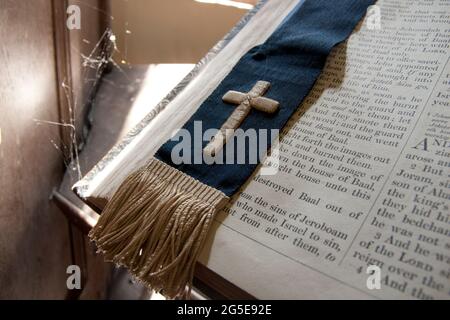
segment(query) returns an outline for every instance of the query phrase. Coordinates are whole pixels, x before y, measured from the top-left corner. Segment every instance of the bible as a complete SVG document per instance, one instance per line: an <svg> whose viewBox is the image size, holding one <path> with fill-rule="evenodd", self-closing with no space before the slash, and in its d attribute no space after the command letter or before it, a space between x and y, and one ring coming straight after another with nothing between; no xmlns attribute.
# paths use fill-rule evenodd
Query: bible
<svg viewBox="0 0 450 320"><path fill-rule="evenodd" d="M439 0L418 2L385 0L375 4L347 41L334 48L314 86L284 127L274 151L269 155L215 219L199 261L214 272L258 298L406 298L429 299L450 298L450 110L449 24L450 10L448 2ZM206 99L243 55L251 48L263 42L286 18L299 1L272 1L262 4L222 50L215 55L168 104L158 106L75 187L79 195L100 206L112 196L127 175L145 164L156 151L193 113L200 103ZM273 168L277 174L261 174L263 168Z"/></svg>

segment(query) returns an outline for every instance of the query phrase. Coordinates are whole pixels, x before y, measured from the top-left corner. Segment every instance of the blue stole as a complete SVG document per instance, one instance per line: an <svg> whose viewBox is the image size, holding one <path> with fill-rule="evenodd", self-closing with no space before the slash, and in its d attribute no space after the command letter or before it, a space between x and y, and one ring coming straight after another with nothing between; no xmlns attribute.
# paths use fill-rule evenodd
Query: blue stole
<svg viewBox="0 0 450 320"><path fill-rule="evenodd" d="M177 164L172 161L172 152L177 145L178 141L167 141L157 152L154 158L149 160L148 164L127 177L107 204L97 224L89 235L107 260L126 267L136 277L156 291L162 291L167 297L180 297L186 294L186 287L191 288L196 262L216 213L245 182L256 168L257 163L238 164L237 156L244 151L249 159L249 149L235 150L233 164L196 164L192 162ZM240 123L232 122L243 130L281 129L309 92L320 73L331 50L336 44L346 39L374 0L304 0L298 5L263 45L254 47L242 57L232 70L183 127L193 134L196 121L201 121L203 131L221 128L236 108L223 102L222 97L230 90L248 92L260 81L270 82L271 87L265 96L274 100L257 100L252 94L240 95L233 92L234 101L241 100L239 107L247 117ZM204 148L208 142L203 141L199 150L190 150L193 156ZM264 83L250 93L263 92ZM277 112L267 113L262 111L275 110L279 107ZM269 143L263 151L271 148ZM255 106L258 110L246 108Z"/></svg>
<svg viewBox="0 0 450 320"><path fill-rule="evenodd" d="M248 92L258 80L270 81L271 86L265 97L271 98L280 102L280 110L272 116L256 110L251 110L249 115L239 127L245 131L251 129L267 129L269 133L274 129L281 129L296 110L311 89L322 70L329 54L333 47L347 38L359 20L364 16L369 5L373 4L375 0L307 0L300 2L264 44L254 47L240 59L233 69L186 123L183 128L193 133L195 121L201 121L203 131L210 129L219 129L236 107L222 101L223 95L230 90ZM239 152L246 152L245 159L249 159L248 149L235 150L233 164L220 163L208 164L195 164L192 157L188 163L175 164L172 160L172 150L180 142L170 139L156 152L156 158L211 187L220 190L228 196L233 195L245 182L256 169L257 163L238 164L237 157ZM192 144L191 155L198 154L198 146ZM274 137L269 136L268 149ZM203 141L202 149L207 145L208 141Z"/></svg>

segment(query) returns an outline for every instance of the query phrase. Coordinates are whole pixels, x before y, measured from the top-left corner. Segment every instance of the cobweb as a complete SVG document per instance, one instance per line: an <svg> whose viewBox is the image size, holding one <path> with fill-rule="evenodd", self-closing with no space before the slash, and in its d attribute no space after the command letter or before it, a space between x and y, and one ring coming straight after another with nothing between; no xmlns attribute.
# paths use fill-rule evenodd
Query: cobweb
<svg viewBox="0 0 450 320"><path fill-rule="evenodd" d="M108 26L93 47L89 54L82 53L77 47L73 46L69 47L71 55L80 56L82 69L81 74L81 84L87 92L87 101L83 101L77 94L75 87L71 85L68 79L63 79L59 84L63 90L64 94L65 104L68 109L68 120L65 122L58 122L41 119L33 119L36 125L40 126L44 125L57 126L61 129L59 138L49 138L49 142L59 153L64 163L67 172L70 176L71 181L76 181L81 179L83 174L79 155L88 136L91 124L88 118L79 123L79 118L77 121L77 111L81 108L86 108L86 115L91 107L103 73L105 69L111 66L115 68L125 75L119 63L114 60L113 56L121 56L121 52L118 50L116 36ZM79 2L80 4L107 16L110 21L114 20L114 17L97 7L89 5L84 2ZM89 40L83 38L82 41L87 44L92 44ZM120 63L126 63L123 59ZM61 137L69 137L64 139Z"/></svg>

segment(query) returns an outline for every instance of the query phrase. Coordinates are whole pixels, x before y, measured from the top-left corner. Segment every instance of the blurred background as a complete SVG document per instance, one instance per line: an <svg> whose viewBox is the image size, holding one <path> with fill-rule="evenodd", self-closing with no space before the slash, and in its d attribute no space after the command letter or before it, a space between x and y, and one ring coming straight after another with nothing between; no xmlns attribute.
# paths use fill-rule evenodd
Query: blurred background
<svg viewBox="0 0 450 320"><path fill-rule="evenodd" d="M81 216L95 224L97 214L73 194L70 187L86 173L183 78L187 75L197 62L252 8L256 1L195 0L0 0L0 265L0 299L148 299L152 293L132 282L127 273L103 262L86 236L89 226L72 217ZM80 287L70 287L71 265L78 266L81 272Z"/></svg>
<svg viewBox="0 0 450 320"><path fill-rule="evenodd" d="M165 63L197 63L217 41L221 39L241 18L246 11L252 8L255 1L250 0L238 1L208 0L111 0L112 29L117 38L118 52L115 56L119 61L124 60L129 63L134 64Z"/></svg>

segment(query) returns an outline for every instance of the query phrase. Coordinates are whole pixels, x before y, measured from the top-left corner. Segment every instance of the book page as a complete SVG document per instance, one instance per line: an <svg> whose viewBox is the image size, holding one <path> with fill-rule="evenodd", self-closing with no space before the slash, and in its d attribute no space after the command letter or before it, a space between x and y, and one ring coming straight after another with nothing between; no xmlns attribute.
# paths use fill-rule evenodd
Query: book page
<svg viewBox="0 0 450 320"><path fill-rule="evenodd" d="M220 215L202 260L210 268L258 298L412 298L423 299L450 298L450 68L449 64L450 22L450 3L445 0L413 1L384 0L377 3L374 14L379 10L381 25L369 27L370 13L346 43L339 45L332 53L323 72L312 91L284 130L281 140L279 162L277 175L263 176L256 172L240 194Z"/></svg>

